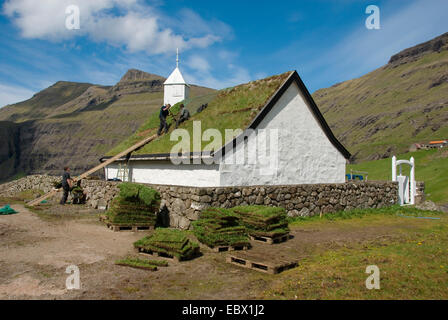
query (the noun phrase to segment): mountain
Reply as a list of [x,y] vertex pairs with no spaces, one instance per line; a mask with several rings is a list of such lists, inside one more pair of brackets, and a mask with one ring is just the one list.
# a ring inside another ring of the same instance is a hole
[[[98,159],[114,146],[135,132],[141,125],[163,102],[163,77],[137,70],[131,68],[115,86],[108,86],[60,81],[36,94],[29,100],[0,108],[0,135],[2,143],[0,147],[0,182],[18,175],[37,173],[60,174],[62,166],[69,165],[76,175],[99,163]],[[213,89],[191,85],[190,93],[192,97],[212,93]]]
[[355,162],[380,159],[407,152],[411,144],[415,143],[448,138],[448,32],[439,37],[400,52],[392,56],[388,64],[359,78],[343,82],[329,88],[318,90],[312,96],[327,120],[334,133],[353,155]]

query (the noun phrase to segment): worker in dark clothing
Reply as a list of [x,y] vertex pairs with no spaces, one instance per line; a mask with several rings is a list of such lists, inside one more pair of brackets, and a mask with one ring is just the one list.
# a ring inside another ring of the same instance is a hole
[[179,117],[177,121],[176,122],[176,128],[183,122],[189,119],[190,118],[190,114],[189,110],[185,108],[184,104],[181,104],[180,107]]
[[64,205],[66,202],[68,197],[68,193],[69,193],[71,188],[73,184],[73,181],[70,176],[70,168],[68,167],[64,167],[64,172],[62,178],[62,183],[61,181],[63,192],[63,196],[60,202],[61,205]]
[[169,114],[169,110],[171,107],[170,103],[165,106],[162,106],[160,109],[159,117],[160,123],[159,128],[157,134],[159,137],[162,133],[162,131],[168,132],[168,126],[166,120]]

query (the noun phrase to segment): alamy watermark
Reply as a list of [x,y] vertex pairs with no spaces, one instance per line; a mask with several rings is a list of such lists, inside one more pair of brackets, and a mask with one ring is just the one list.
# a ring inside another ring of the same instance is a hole
[[374,30],[372,29],[378,30],[381,28],[380,21],[380,10],[378,6],[374,5],[368,5],[366,9],[365,13],[370,15],[366,18],[365,24],[366,28],[370,30]]
[[379,290],[380,288],[380,270],[378,266],[374,265],[367,266],[365,273],[370,274],[367,278],[365,282],[366,288],[370,290],[375,289]]
[[68,7],[67,5],[65,12],[66,16],[65,25],[68,30],[79,30],[80,28],[80,10],[78,6],[76,5],[69,5]]
[[[170,159],[172,163],[176,165],[185,164],[220,164],[223,171],[231,171],[239,166],[247,166],[258,169],[260,175],[276,175],[279,165],[279,129],[249,129],[245,130],[237,129],[224,129],[224,137],[220,130],[214,128],[210,128],[202,132],[201,121],[193,121],[193,137],[190,136],[190,132],[184,129],[177,129],[172,132],[170,136],[170,141],[179,141],[172,148],[170,152]],[[191,145],[193,150],[204,150],[190,156]],[[203,142],[208,142],[208,144],[202,147]]]
[[66,279],[66,289],[71,290],[79,290],[81,285],[80,284],[80,271],[77,265],[71,265],[66,268],[66,269],[65,273],[70,274]]

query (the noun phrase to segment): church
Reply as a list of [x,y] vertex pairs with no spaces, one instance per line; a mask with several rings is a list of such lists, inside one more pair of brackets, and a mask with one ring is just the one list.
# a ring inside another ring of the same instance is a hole
[[[196,98],[200,102],[207,101],[208,107],[200,113],[192,113],[192,117],[179,128],[192,139],[197,132],[195,127],[200,126],[200,139],[212,141],[213,147],[208,151],[204,141],[192,142],[193,148],[175,149],[179,137],[172,138],[174,132],[161,137],[125,158],[119,159],[105,168],[105,179],[115,179],[124,166],[128,172],[122,180],[140,183],[180,186],[205,187],[312,184],[345,182],[346,164],[351,156],[348,150],[337,140],[296,70],[281,74],[221,90],[206,99]],[[183,101],[191,111],[196,110],[195,99],[189,99],[189,86],[181,75],[178,58],[176,67],[164,84],[164,103],[173,105]],[[224,133],[228,129],[239,130],[232,136],[220,141],[216,136],[210,137],[213,132]],[[105,157],[100,160],[104,161],[111,157]]]

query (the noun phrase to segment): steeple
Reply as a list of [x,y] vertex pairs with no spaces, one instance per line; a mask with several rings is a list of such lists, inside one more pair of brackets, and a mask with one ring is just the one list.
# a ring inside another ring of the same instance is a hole
[[187,99],[189,96],[189,85],[185,81],[180,71],[179,66],[179,50],[177,47],[176,54],[176,67],[164,83],[164,104],[170,103],[172,105],[183,100]]

